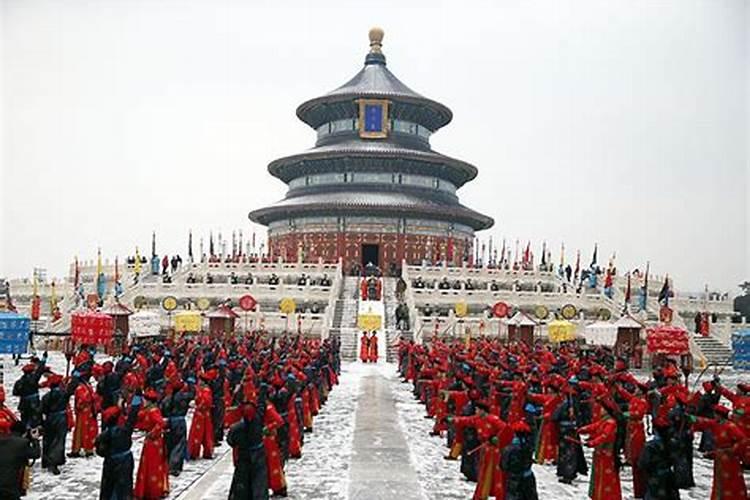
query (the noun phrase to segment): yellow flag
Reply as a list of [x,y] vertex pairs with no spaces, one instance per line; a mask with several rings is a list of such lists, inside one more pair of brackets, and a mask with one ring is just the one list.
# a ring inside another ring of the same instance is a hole
[[55,283],[53,280],[51,284],[50,305],[50,309],[52,314],[55,314],[54,313],[57,308],[57,301]]
[[134,271],[136,275],[140,274],[141,270],[141,259],[138,247],[136,247],[135,258]]

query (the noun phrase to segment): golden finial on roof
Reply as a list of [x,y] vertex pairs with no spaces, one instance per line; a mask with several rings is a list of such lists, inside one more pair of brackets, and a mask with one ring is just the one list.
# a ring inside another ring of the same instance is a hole
[[384,30],[378,27],[374,27],[369,30],[370,49],[370,53],[381,54],[382,42],[384,35]]

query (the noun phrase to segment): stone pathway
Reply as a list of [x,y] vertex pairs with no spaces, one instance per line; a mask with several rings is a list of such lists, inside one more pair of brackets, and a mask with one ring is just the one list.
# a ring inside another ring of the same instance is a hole
[[409,449],[398,422],[398,416],[392,387],[393,381],[385,377],[377,367],[370,365],[362,375],[360,386],[360,395],[357,407],[350,475],[349,498],[353,500],[361,499],[376,500],[415,500],[424,498],[417,476],[410,461]]

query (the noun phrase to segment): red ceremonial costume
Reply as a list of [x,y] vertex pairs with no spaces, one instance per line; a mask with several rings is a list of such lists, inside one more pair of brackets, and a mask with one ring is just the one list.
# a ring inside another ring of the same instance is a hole
[[377,364],[378,358],[378,340],[374,331],[369,340],[369,361]]
[[165,425],[163,417],[158,407],[154,404],[144,409],[139,413],[136,428],[147,433],[144,442],[138,467],[133,495],[136,500],[154,500],[162,498],[169,493],[169,470],[165,453],[164,432]]
[[282,459],[276,436],[276,430],[284,425],[283,418],[279,415],[272,403],[267,403],[264,418],[264,432],[263,443],[266,454],[266,459],[268,482],[269,488],[275,493],[281,493],[286,491],[286,481],[283,468]]
[[369,348],[370,340],[366,332],[362,334],[360,346],[360,360],[363,362],[368,362],[369,358]]
[[529,393],[526,398],[535,403],[542,405],[542,422],[538,437],[536,452],[536,463],[543,464],[557,461],[558,450],[559,430],[558,425],[553,418],[553,413],[561,403],[563,398],[557,394],[541,394]]
[[213,457],[214,437],[214,431],[211,417],[212,403],[212,391],[207,385],[203,385],[196,391],[195,404],[195,409],[188,438],[188,454],[191,460],[195,460],[201,456],[201,447],[203,450],[203,458],[209,459]]
[[82,449],[86,454],[93,454],[94,446],[94,442],[98,433],[97,413],[96,402],[96,396],[92,388],[87,381],[82,381],[76,388],[74,393],[75,399],[75,422],[72,443],[72,455],[79,455]]
[[505,500],[505,480],[503,471],[500,467],[500,458],[502,449],[509,444],[513,436],[512,428],[497,416],[488,414],[481,416],[477,414],[470,416],[454,418],[454,422],[461,427],[474,427],[481,442],[479,469],[479,475],[476,488],[472,500],[483,500],[493,497],[499,500]]
[[[710,430],[715,438],[715,448],[712,453],[714,460],[714,468],[713,481],[710,500],[747,499],[747,490],[745,482],[739,453],[746,444],[748,437],[737,424],[723,418],[715,419],[698,418],[693,427],[697,431]],[[717,413],[724,412],[724,417],[728,416],[728,408],[717,409]]]
[[615,467],[614,445],[616,438],[617,424],[612,418],[606,416],[602,419],[579,429],[579,433],[590,435],[586,445],[594,448],[593,462],[589,485],[589,497],[593,500],[622,500],[619,472]]

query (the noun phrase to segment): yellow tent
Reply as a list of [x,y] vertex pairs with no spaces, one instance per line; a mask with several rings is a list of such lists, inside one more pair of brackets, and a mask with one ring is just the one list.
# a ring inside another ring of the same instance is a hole
[[548,325],[548,333],[549,339],[553,342],[562,342],[575,340],[576,336],[576,326],[572,323],[566,320],[553,320]]
[[200,313],[193,311],[180,311],[174,316],[175,324],[175,332],[199,332],[202,327],[202,317]]

